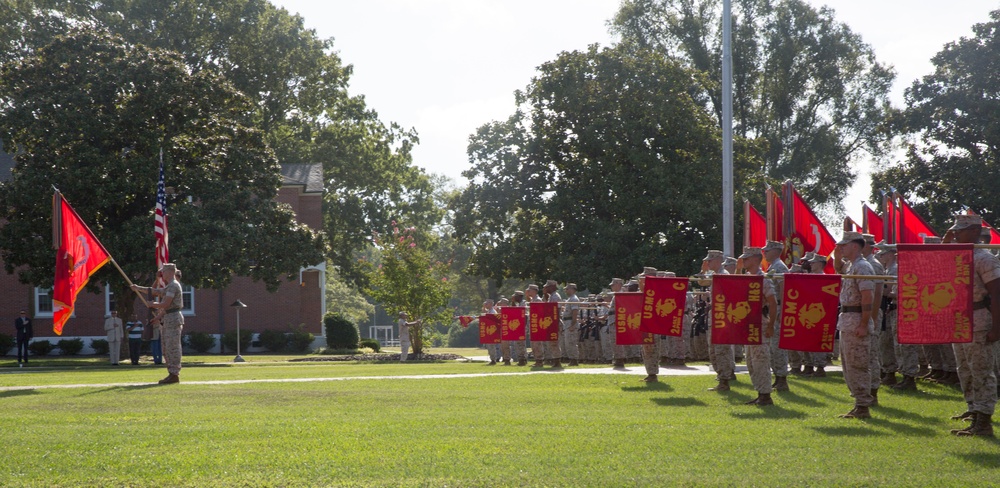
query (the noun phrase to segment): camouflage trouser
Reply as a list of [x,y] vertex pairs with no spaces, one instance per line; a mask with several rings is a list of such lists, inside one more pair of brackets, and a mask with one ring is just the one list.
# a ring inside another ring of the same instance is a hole
[[500,358],[500,344],[486,344],[485,346],[491,361],[498,361]]
[[898,358],[896,352],[896,337],[889,324],[890,320],[889,315],[895,315],[895,310],[885,316],[886,330],[880,332],[880,350],[881,370],[883,374],[894,373],[899,370]]
[[501,341],[501,350],[503,361],[509,361],[513,358],[517,361],[524,361],[527,357],[525,343],[523,340],[517,340],[513,341]]
[[659,372],[659,362],[660,358],[659,349],[659,344],[661,337],[658,335],[654,334],[652,335],[654,343],[650,344],[643,344],[641,347],[643,362],[646,371],[648,375],[657,375]]
[[580,342],[581,360],[588,361],[600,361],[602,357],[602,342],[588,337]]
[[806,362],[808,353],[797,351],[789,350],[787,353],[789,365],[791,369],[798,369],[803,366]]
[[930,345],[924,347],[930,368],[934,370],[941,370],[947,372],[957,372],[957,367],[955,354],[953,348],[949,345]]
[[805,364],[808,366],[821,367],[825,367],[827,364],[827,359],[829,354],[824,352],[809,352],[805,353],[807,360],[806,358]]
[[580,357],[580,352],[579,325],[573,325],[572,320],[563,320],[563,330],[560,337],[560,341],[562,342],[562,354],[572,360],[578,360]]
[[184,323],[182,312],[174,312],[165,315],[162,320],[161,325],[161,337],[163,348],[163,354],[169,374],[178,375],[181,369],[182,351],[181,337]]
[[780,312],[775,323],[772,337],[763,339],[767,342],[769,357],[770,369],[775,376],[782,377],[789,375],[789,355],[788,351],[779,348],[781,315]]
[[753,386],[758,393],[765,394],[770,394],[772,390],[771,385],[771,372],[770,363],[769,344],[763,344],[761,345],[753,345],[747,346],[747,365]]
[[735,356],[733,346],[728,344],[722,345],[716,345],[711,343],[711,334],[710,330],[708,334],[709,340],[709,350],[710,360],[713,368],[717,374],[717,379],[729,379],[734,375],[735,369]]
[[916,345],[902,344],[898,344],[898,336],[897,317],[894,312],[890,312],[886,319],[886,330],[883,335],[889,335],[895,347],[894,357],[896,358],[898,371],[905,376],[916,377],[919,368],[918,359],[918,354],[920,346]]
[[[870,331],[870,324],[861,324],[861,313],[840,313],[838,321],[838,328],[840,332],[841,349],[844,377],[848,388],[855,400],[856,406],[870,406],[873,400],[871,393],[871,379],[869,369],[869,356],[871,348]],[[869,328],[869,334],[862,338],[857,338],[857,330],[862,327]]]
[[881,377],[882,373],[880,353],[880,346],[881,342],[880,335],[880,321],[873,320],[870,330],[872,331],[869,335],[869,363],[870,385],[870,389],[878,389],[881,385]]
[[[957,359],[958,372],[965,400],[970,411],[989,415],[993,415],[997,399],[997,378],[994,371],[995,366],[995,344],[986,342],[987,331],[974,331],[972,343],[953,343],[954,352]],[[976,319],[981,311],[989,318],[989,310],[976,310]]]
[[532,341],[532,353],[536,361],[549,360],[561,360],[561,354],[558,340],[554,341]]
[[612,361],[615,357],[615,351],[616,347],[614,343],[614,328],[606,325],[601,328],[601,345],[602,359],[606,361]]

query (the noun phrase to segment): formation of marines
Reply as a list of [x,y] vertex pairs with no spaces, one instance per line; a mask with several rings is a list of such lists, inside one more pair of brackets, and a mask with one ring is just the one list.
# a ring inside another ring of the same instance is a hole
[[[726,392],[735,379],[736,359],[745,353],[747,369],[758,396],[746,404],[764,406],[773,405],[772,391],[789,391],[788,375],[824,378],[829,361],[838,358],[842,361],[843,376],[855,406],[843,418],[871,418],[871,407],[878,405],[878,389],[916,390],[918,379],[961,387],[966,404],[965,411],[951,418],[970,422],[968,426],[950,431],[957,436],[993,436],[992,417],[998,395],[1000,316],[1000,293],[1000,259],[985,249],[975,249],[973,256],[973,341],[964,343],[924,346],[898,343],[896,311],[897,289],[893,279],[880,279],[897,276],[896,244],[876,243],[872,235],[848,231],[838,243],[832,256],[834,271],[842,275],[837,333],[840,337],[832,354],[781,350],[778,339],[781,320],[782,279],[774,279],[786,273],[825,273],[828,258],[808,252],[790,267],[780,260],[785,246],[779,241],[768,241],[764,247],[745,247],[739,258],[728,258],[720,251],[710,250],[703,260],[702,272],[692,277],[698,285],[710,286],[712,275],[737,273],[764,276],[763,344],[746,346],[711,344],[706,319],[712,302],[709,292],[689,290],[680,337],[653,335],[654,340],[637,347],[615,344],[615,297],[618,292],[643,292],[647,276],[674,277],[672,272],[647,267],[628,281],[614,277],[608,285],[609,293],[579,299],[575,283],[565,285],[566,299],[558,293],[558,283],[549,279],[541,289],[533,284],[497,302],[496,306],[524,306],[532,302],[558,302],[561,322],[559,340],[529,340],[535,367],[561,368],[564,358],[572,366],[584,363],[607,364],[622,370],[627,362],[642,362],[647,373],[644,382],[659,382],[660,367],[684,368],[688,358],[702,359],[706,354],[717,377],[711,391]],[[943,238],[925,238],[925,242],[979,243],[990,235],[977,215],[959,215]],[[489,348],[491,363],[527,365],[528,353],[525,341],[503,341],[497,349]],[[490,300],[484,306],[483,313],[495,313],[498,309]],[[769,264],[766,273],[761,266],[765,261]]]

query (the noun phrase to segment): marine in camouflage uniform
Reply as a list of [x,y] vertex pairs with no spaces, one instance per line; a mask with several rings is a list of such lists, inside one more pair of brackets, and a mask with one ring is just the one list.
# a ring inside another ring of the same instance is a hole
[[[898,316],[896,311],[898,286],[894,284],[886,287],[885,293],[889,301],[889,305],[885,312],[886,329],[882,335],[888,336],[894,348],[894,355],[896,359],[898,371],[903,375],[903,380],[891,387],[896,390],[916,390],[915,378],[918,372],[918,353],[920,346],[914,344],[898,344]],[[886,268],[886,276],[898,276],[898,267],[896,261],[896,245],[879,245],[879,256]],[[896,374],[890,373],[894,378]]]
[[[735,357],[732,345],[716,345],[711,343],[711,326],[708,332],[710,362],[717,374],[718,385],[708,390],[713,391],[730,391],[729,381],[735,380]],[[721,250],[709,250],[703,261],[703,273],[704,277],[710,277],[714,274],[730,274],[722,267],[724,256]],[[709,302],[709,310],[711,310],[711,302]]]
[[[805,352],[806,362],[806,370],[803,374],[804,377],[826,377],[825,367],[828,363],[829,353],[823,352]],[[808,253],[811,254],[810,265],[810,274],[824,274],[826,269],[827,261],[827,257],[812,253]]]
[[[995,343],[1000,337],[1000,260],[984,249],[975,249],[973,256],[973,341],[968,343],[954,343],[953,348],[957,359],[958,371],[967,408],[966,412],[955,417],[972,419],[972,423],[968,428],[951,430],[953,434],[961,436],[993,436],[992,418],[997,400],[997,379],[995,373]],[[978,243],[982,219],[974,215],[959,215],[945,237],[945,241],[949,243],[953,239],[961,243]]]
[[[874,281],[865,279],[851,278],[842,280],[840,298],[841,310],[838,319],[838,328],[840,335],[844,378],[855,401],[855,407],[848,413],[840,416],[844,418],[870,418],[869,408],[873,402],[869,366],[870,342],[868,337],[873,327],[871,316],[873,308]],[[842,239],[837,244],[835,259],[845,258],[847,263],[843,274],[864,275],[871,275],[875,272],[861,253],[865,245],[864,238],[858,232],[846,231]]]
[[[937,383],[954,386],[960,383],[957,371],[957,365],[954,351],[951,344],[923,345],[930,367],[930,372],[922,377],[923,379]],[[934,236],[926,236],[922,239],[925,244],[938,244],[942,243],[942,238]]]
[[[641,347],[641,353],[645,370],[648,375],[641,381],[648,382],[658,382],[659,365],[660,357],[660,344],[661,336],[657,334],[651,334],[654,343],[648,344],[644,343]],[[644,292],[645,278],[649,276],[656,276],[657,270],[651,267],[644,267],[643,273],[639,276],[638,283],[640,292]]]
[[[517,339],[519,340],[503,340],[501,343],[501,351],[503,358],[504,365],[510,365],[512,358],[516,359],[518,367],[527,365],[527,353],[525,340]],[[524,296],[524,292],[518,290],[513,293],[509,305],[513,307],[525,307]],[[521,325],[527,329],[526,321]],[[501,306],[505,306],[504,300],[501,300]]]
[[611,352],[613,368],[618,369],[624,369],[626,360],[626,351],[624,346],[617,344],[615,318],[616,320],[616,306],[615,293],[621,292],[625,282],[620,278],[613,278],[609,286],[612,292],[607,315],[607,331],[609,350]]
[[184,322],[182,311],[183,307],[183,293],[181,283],[177,280],[177,276],[180,272],[174,263],[164,263],[161,267],[160,271],[166,284],[165,288],[157,288],[143,287],[133,284],[131,288],[138,293],[144,290],[161,299],[160,301],[149,304],[149,308],[160,310],[157,316],[152,320],[160,323],[161,337],[164,357],[169,375],[157,383],[162,384],[178,383],[182,357],[182,346],[181,339]]
[[[873,293],[874,307],[872,313],[873,328],[869,338],[870,345],[869,368],[871,379],[871,386],[874,406],[878,404],[877,392],[881,385],[882,372],[880,347],[881,341],[881,304],[884,282],[875,282]],[[885,276],[885,269],[873,254],[875,241],[872,234],[862,234],[866,244],[862,254],[872,267],[874,275]]]
[[[883,293],[880,310],[881,314],[881,321],[875,324],[876,328],[881,328],[879,347],[882,374],[881,381],[882,385],[896,387],[896,372],[900,370],[897,352],[898,343],[895,331],[895,324],[891,322],[890,316],[896,313],[894,285],[888,284],[876,285],[876,287],[882,289]],[[890,252],[888,245],[880,243],[875,245],[877,249],[875,256],[883,267],[887,276],[896,276],[895,265],[895,251]]]
[[563,355],[569,359],[568,366],[578,366],[580,357],[580,305],[579,307],[580,300],[577,294],[577,285],[574,283],[568,283],[565,288],[567,295],[566,302],[573,302],[561,307],[561,315],[562,329],[560,339],[562,341]]
[[[501,358],[501,344],[491,343],[485,344],[490,360],[489,365],[495,365]],[[495,303],[491,298],[484,301],[482,308],[482,314],[489,314],[496,315],[498,312],[495,307]]]
[[[779,279],[773,281],[776,305],[776,310],[770,312],[775,318],[773,322],[772,333],[768,339],[770,366],[771,371],[774,376],[774,382],[771,387],[777,391],[788,391],[787,377],[789,373],[789,358],[788,351],[779,348],[783,293],[783,280]],[[790,271],[780,257],[784,247],[780,241],[768,241],[762,249],[765,258],[769,264],[767,277],[778,277]]]
[[[764,277],[762,284],[762,290],[769,314],[763,317],[761,345],[747,345],[747,365],[753,386],[758,393],[757,397],[746,404],[766,406],[774,404],[771,395],[772,387],[771,380],[770,339],[773,335],[777,305],[775,298],[775,288],[771,279]],[[749,275],[766,276],[760,267],[763,255],[761,248],[757,247],[744,247],[744,251],[740,256]]]

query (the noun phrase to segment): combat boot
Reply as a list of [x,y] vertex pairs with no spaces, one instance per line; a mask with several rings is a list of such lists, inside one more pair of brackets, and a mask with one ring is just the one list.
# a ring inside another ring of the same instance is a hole
[[651,374],[641,380],[644,382],[651,383],[655,382],[659,382],[658,381],[657,375],[653,374]]
[[526,366],[527,364],[527,363],[526,359],[519,359],[517,363],[517,366]]
[[802,366],[797,366],[799,367],[793,368],[790,371],[791,374],[796,376],[800,376],[803,374],[803,370]]
[[489,363],[487,364],[490,366],[496,365],[496,361],[491,359]]
[[179,383],[179,376],[176,374],[169,374],[168,376],[158,382],[158,384],[170,384]]
[[977,421],[980,414],[977,412],[965,412],[972,414],[971,420],[971,424],[967,427],[962,429],[951,429],[950,432],[951,434],[960,436],[965,435],[970,435],[969,433],[973,430],[976,425],[976,421]]
[[762,406],[774,405],[773,401],[770,394],[759,394],[756,404]]
[[960,380],[958,376],[957,372],[948,372],[936,382],[943,385],[952,386],[960,385]]
[[919,378],[923,378],[929,372],[928,365],[924,364],[920,364],[919,367],[916,377]]
[[971,426],[970,430],[966,432],[959,432],[957,436],[977,436],[994,437],[993,427],[992,426],[992,415],[977,413],[976,417]]
[[967,410],[966,412],[951,417],[952,420],[959,420],[972,421],[976,414],[974,412]]
[[801,376],[806,377],[811,377],[813,374],[814,370],[813,366],[805,366],[804,369],[803,374],[802,372]]
[[557,359],[554,359],[552,363],[552,368],[555,369],[562,369],[562,367],[561,360]]
[[776,391],[789,391],[789,388],[786,376],[777,376],[773,388]]
[[506,359],[503,361],[503,365],[508,366],[512,365],[511,364],[511,360],[510,359]]
[[720,391],[718,392],[726,391],[730,391],[729,380],[720,378],[716,387],[710,388],[709,387],[708,391]]
[[879,405],[878,398],[878,390],[877,388],[875,389],[871,389],[871,395],[873,400],[872,401],[871,406],[877,406]]
[[570,359],[568,365],[569,366],[579,366],[579,361],[575,359]]
[[942,378],[947,374],[944,370],[932,370],[932,372],[924,378],[930,381],[936,382]]
[[616,369],[625,369],[625,363],[624,359],[617,359],[615,360],[614,361],[613,368]]
[[884,374],[881,380],[881,384],[885,386],[893,386],[898,384],[895,372],[888,372]]
[[857,418],[861,419],[864,418],[871,418],[869,407],[865,406],[856,406],[849,413],[840,415],[839,418]]
[[811,377],[825,377],[827,376],[825,370],[823,366],[817,366],[815,370],[811,375]]
[[892,387],[894,389],[900,391],[914,391],[917,389],[914,377],[910,376],[904,375],[903,380]]
[[533,367],[540,368],[544,366],[544,360],[538,359],[536,359],[533,365]]

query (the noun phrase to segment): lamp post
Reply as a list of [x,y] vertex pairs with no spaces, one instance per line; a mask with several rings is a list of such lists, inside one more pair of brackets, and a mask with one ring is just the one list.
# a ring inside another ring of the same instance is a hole
[[236,308],[237,318],[237,339],[236,346],[237,354],[235,358],[234,357],[234,362],[245,362],[245,360],[241,357],[240,352],[240,308],[246,308],[247,306],[238,299],[231,305],[231,306]]

